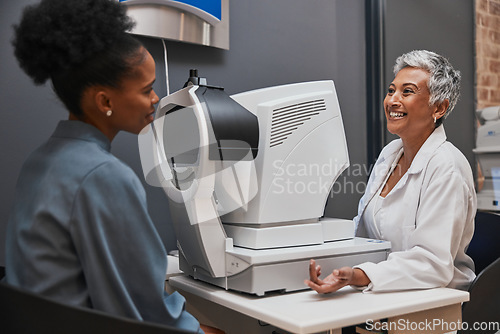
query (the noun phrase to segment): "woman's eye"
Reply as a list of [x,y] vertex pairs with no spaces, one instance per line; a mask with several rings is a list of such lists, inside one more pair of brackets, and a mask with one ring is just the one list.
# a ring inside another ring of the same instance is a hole
[[405,94],[410,94],[415,92],[412,90],[412,89],[406,88],[404,91]]
[[395,88],[388,88],[387,93],[389,94],[393,94],[395,90],[393,89]]

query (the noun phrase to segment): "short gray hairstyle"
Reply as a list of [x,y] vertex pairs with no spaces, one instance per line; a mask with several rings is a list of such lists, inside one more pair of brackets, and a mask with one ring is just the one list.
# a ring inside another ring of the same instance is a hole
[[444,57],[433,52],[425,50],[415,50],[404,54],[397,58],[393,70],[395,76],[402,69],[406,67],[411,67],[425,70],[430,73],[428,85],[430,93],[430,105],[444,102],[447,98],[449,101],[449,106],[445,113],[444,117],[438,120],[437,126],[442,123],[442,119],[447,117],[451,112],[459,99],[461,75],[459,71],[454,69],[448,60]]

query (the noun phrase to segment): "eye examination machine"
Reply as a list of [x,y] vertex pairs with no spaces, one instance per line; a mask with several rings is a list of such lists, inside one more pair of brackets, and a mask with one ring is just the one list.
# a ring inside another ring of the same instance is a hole
[[313,258],[322,266],[323,274],[344,266],[351,266],[364,262],[377,262],[385,260],[390,250],[389,242],[354,237],[354,221],[323,217],[326,202],[335,181],[349,165],[347,146],[339,105],[333,81],[307,82],[259,89],[230,96],[222,88],[211,86],[193,70],[184,88],[161,99],[153,123],[138,136],[144,173],[148,183],[162,187],[167,195],[171,216],[177,239],[180,270],[194,278],[225,288],[261,296],[272,291],[284,292],[305,289],[304,279],[308,277],[309,260]]
[[477,128],[476,147],[473,151],[477,158],[481,168],[484,178],[483,188],[477,193],[477,206],[479,210],[494,211],[500,211],[500,106],[495,106],[477,110],[476,115],[481,125]]

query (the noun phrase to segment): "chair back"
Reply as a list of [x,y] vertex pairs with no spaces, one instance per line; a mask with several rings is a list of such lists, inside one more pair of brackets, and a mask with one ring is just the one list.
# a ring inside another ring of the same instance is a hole
[[0,327],[2,333],[11,333],[22,334],[26,333],[49,334],[67,333],[78,334],[107,334],[111,333],[130,334],[168,334],[193,333],[173,327],[114,316],[99,311],[86,308],[70,306],[50,300],[29,292],[24,291],[1,282],[0,287]]
[[500,257],[500,215],[486,212],[478,211],[475,218],[475,229],[473,238],[467,250],[467,254],[473,259],[475,266],[475,271],[477,275],[490,264]]
[[[470,296],[470,301],[464,304],[462,312],[462,322],[469,327],[463,330],[457,332],[460,334],[473,333],[480,333],[484,334],[495,333],[499,330],[500,318],[500,288],[497,286],[500,279],[500,258],[498,258],[478,275],[471,285],[469,290]],[[474,328],[474,326],[483,326],[480,328]]]

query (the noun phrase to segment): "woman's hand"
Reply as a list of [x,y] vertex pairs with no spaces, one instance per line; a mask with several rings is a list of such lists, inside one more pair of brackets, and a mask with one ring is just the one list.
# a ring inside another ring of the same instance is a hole
[[347,285],[351,285],[364,286],[369,284],[370,280],[363,271],[357,268],[355,269],[348,267],[343,267],[335,270],[323,280],[318,277],[321,275],[321,267],[313,260],[310,261],[309,269],[310,279],[305,281],[305,284],[319,293],[329,293],[334,292]]

